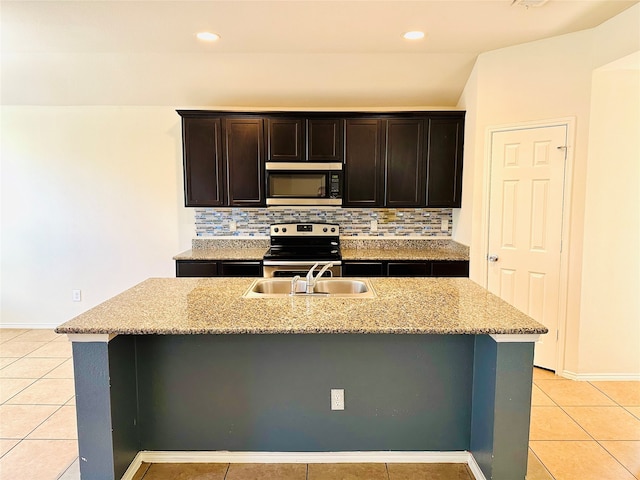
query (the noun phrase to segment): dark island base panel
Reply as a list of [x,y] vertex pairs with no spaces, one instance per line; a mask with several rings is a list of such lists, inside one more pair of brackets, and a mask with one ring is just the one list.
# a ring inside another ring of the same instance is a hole
[[[142,336],[118,336],[108,343],[73,343],[81,474],[83,480],[119,480],[139,451],[261,451],[288,452],[363,451],[472,451],[486,478],[497,480],[525,479],[532,373],[533,343],[497,343],[489,336],[391,335],[146,335]],[[345,411],[330,411],[330,388],[345,388]]]

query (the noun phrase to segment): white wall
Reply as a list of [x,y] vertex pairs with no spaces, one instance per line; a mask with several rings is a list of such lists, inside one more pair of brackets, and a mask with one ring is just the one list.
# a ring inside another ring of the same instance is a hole
[[626,62],[597,69],[593,75],[588,164],[586,184],[584,234],[584,256],[582,266],[581,310],[578,371],[607,375],[613,373],[621,375],[640,372],[640,124],[640,51]]
[[[2,326],[52,327],[151,276],[174,276],[173,255],[189,248],[193,223],[192,213],[182,207],[181,139],[179,115],[172,108],[101,107],[3,107],[1,123],[2,195],[2,285]],[[82,302],[74,303],[71,299],[72,289],[82,289]]]
[[[583,302],[583,260],[594,252],[583,252],[583,242],[591,248],[603,239],[590,237],[604,225],[596,222],[586,230],[585,221],[587,198],[587,173],[593,159],[589,137],[605,119],[592,124],[592,116],[613,113],[592,109],[592,75],[595,68],[640,49],[638,26],[640,22],[640,5],[636,5],[611,20],[594,29],[485,53],[479,57],[461,99],[461,105],[467,108],[467,116],[475,120],[474,133],[467,132],[467,139],[475,136],[476,142],[465,144],[465,188],[472,182],[471,197],[463,195],[463,209],[456,215],[459,222],[455,234],[455,239],[470,232],[471,278],[481,284],[486,284],[482,266],[486,261],[483,246],[485,234],[482,213],[485,206],[486,131],[490,127],[570,117],[575,118],[575,140],[569,144],[573,158],[571,209],[567,224],[569,229],[568,260],[568,293],[564,345],[564,355],[560,359],[561,369],[568,373],[586,376],[603,372],[640,375],[640,365],[634,365],[635,357],[622,354],[623,359],[611,353],[614,344],[624,352],[637,348],[638,342],[630,323],[639,321],[628,316],[607,319],[609,336],[606,347],[593,348],[600,342],[604,320],[597,320],[601,312],[590,312],[591,304]],[[589,276],[589,289],[596,291],[607,281],[606,276]],[[620,273],[619,281],[633,285],[637,282],[632,269]],[[632,177],[638,174],[625,162],[625,175]],[[608,85],[599,85],[598,90],[614,88],[611,77]],[[623,243],[627,249],[633,248],[633,236]],[[610,210],[619,211],[617,206],[609,205]],[[597,210],[588,215],[599,218]],[[616,227],[609,230],[609,235],[618,231]],[[613,178],[607,188],[613,188]],[[611,133],[602,133],[607,138]]]
[[[453,229],[452,236],[454,240],[468,246],[472,243],[472,218],[479,213],[473,207],[481,208],[481,204],[473,201],[475,197],[474,192],[474,178],[478,175],[482,175],[482,171],[476,171],[476,163],[472,160],[482,156],[476,149],[482,146],[482,142],[478,142],[478,135],[482,136],[482,132],[478,130],[477,117],[479,111],[478,84],[478,68],[474,68],[458,103],[457,107],[466,111],[465,119],[464,158],[463,168],[461,209],[453,209]],[[477,263],[473,263],[469,265],[471,269],[476,268]]]

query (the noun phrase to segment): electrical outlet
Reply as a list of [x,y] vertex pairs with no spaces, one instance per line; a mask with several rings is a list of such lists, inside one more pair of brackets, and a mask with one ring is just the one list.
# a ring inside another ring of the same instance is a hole
[[345,408],[344,393],[344,389],[331,389],[331,395],[330,393],[331,401],[331,410],[344,410]]
[[449,222],[448,218],[443,218],[441,221],[441,231],[448,232],[449,228]]
[[237,229],[237,225],[236,221],[233,220],[229,222],[229,229],[231,232],[235,232]]
[[377,220],[371,220],[370,224],[370,228],[371,232],[377,232],[378,230],[378,224]]
[[81,302],[82,298],[80,289],[75,289],[73,290],[72,291],[72,301],[75,302]]

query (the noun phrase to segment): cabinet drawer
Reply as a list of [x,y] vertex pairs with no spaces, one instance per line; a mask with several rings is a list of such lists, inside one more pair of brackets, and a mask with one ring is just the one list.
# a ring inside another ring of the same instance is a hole
[[389,262],[387,266],[387,275],[390,277],[423,277],[430,276],[431,271],[429,262]]
[[176,277],[214,277],[218,275],[218,261],[188,261],[180,260],[176,262]]
[[385,276],[385,274],[382,262],[343,262],[342,275],[346,277],[380,277]]
[[260,261],[222,261],[219,266],[218,273],[219,276],[234,277],[261,277],[263,273],[262,265]]
[[469,261],[434,261],[432,264],[431,275],[437,277],[469,277]]

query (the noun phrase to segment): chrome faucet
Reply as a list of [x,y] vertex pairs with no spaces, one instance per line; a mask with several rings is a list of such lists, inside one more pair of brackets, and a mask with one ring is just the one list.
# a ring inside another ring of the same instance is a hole
[[295,295],[297,291],[297,286],[299,281],[301,277],[299,275],[295,275],[292,279],[291,282],[291,286],[290,295]]
[[317,261],[310,269],[306,275],[306,293],[310,294],[314,293],[314,288],[316,283],[319,278],[321,278],[325,271],[335,265],[331,262],[325,263],[314,279],[313,274],[314,270],[321,264]]

